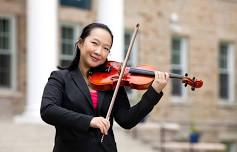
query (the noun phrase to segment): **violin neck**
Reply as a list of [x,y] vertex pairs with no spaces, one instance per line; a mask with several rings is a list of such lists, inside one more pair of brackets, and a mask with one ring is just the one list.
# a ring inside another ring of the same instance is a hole
[[[154,71],[147,70],[143,69],[133,68],[132,67],[129,69],[129,73],[133,74],[137,74],[142,75],[154,77],[155,75]],[[170,73],[169,72],[169,77],[171,78],[182,79],[185,77],[183,76],[178,74]]]

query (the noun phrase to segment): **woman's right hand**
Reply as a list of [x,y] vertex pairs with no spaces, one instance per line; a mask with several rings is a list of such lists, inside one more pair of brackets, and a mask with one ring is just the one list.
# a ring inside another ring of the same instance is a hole
[[90,127],[95,128],[101,129],[100,130],[100,132],[105,135],[109,134],[108,133],[108,131],[110,127],[110,122],[106,119],[103,117],[93,117],[90,123]]

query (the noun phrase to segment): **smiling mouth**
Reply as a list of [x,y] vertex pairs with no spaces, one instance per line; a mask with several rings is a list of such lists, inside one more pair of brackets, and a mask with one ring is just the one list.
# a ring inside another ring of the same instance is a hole
[[92,56],[91,55],[91,59],[95,62],[99,61],[101,59],[96,58]]

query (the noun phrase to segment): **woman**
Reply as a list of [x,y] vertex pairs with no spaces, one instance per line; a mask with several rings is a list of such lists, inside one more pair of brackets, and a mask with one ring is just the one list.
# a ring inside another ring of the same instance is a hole
[[[44,121],[49,124],[55,126],[56,130],[54,152],[116,152],[117,149],[112,128],[113,122],[113,118],[122,127],[128,129],[132,128],[144,118],[153,108],[158,102],[162,96],[162,89],[166,86],[169,76],[167,73],[155,72],[155,79],[152,84],[144,94],[139,102],[135,106],[131,107],[126,93],[123,87],[120,88],[112,111],[111,116],[109,121],[105,119],[113,93],[113,91],[97,91],[92,89],[88,84],[87,76],[90,69],[102,67],[106,60],[113,42],[113,36],[110,30],[106,25],[98,23],[92,23],[85,27],[82,32],[79,40],[76,45],[76,55],[69,67],[56,71],[52,72],[45,87],[42,99],[41,108],[41,116]],[[102,144],[100,141],[102,134],[105,135]]]

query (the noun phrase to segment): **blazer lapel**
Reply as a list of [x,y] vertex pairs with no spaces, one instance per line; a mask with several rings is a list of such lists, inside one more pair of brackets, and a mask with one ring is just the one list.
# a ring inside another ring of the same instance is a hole
[[73,80],[76,84],[77,86],[86,97],[92,108],[93,109],[94,109],[93,106],[92,101],[90,95],[89,89],[86,83],[80,70],[79,69],[71,71],[71,75]]

